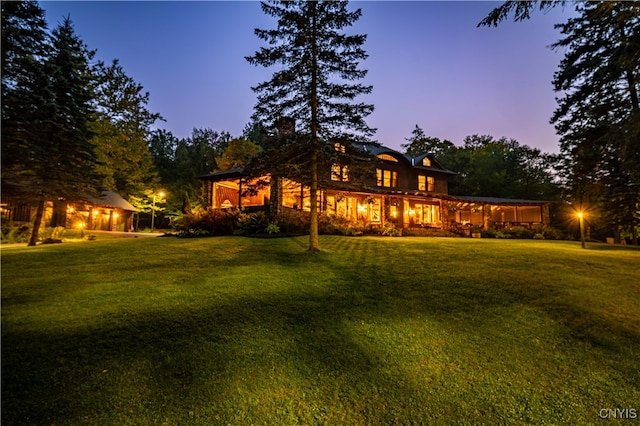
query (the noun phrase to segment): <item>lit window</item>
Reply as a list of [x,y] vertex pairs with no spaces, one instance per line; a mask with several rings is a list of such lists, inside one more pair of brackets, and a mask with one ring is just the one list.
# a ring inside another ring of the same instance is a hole
[[345,146],[337,142],[335,143],[334,144],[334,149],[339,152],[344,153],[345,153]]
[[434,178],[430,176],[418,175],[418,190],[423,191],[427,191],[434,192],[435,182]]
[[390,187],[397,187],[397,172],[395,171],[380,169],[376,169],[377,181],[377,186]]
[[380,154],[376,157],[382,160],[390,161],[394,162],[398,162],[398,160],[396,158],[389,154]]
[[345,182],[349,180],[348,171],[348,166],[342,166],[336,163],[332,165],[331,172],[331,180],[336,181],[343,181]]
[[422,159],[422,165],[427,167],[431,167],[432,163],[430,159],[426,157]]

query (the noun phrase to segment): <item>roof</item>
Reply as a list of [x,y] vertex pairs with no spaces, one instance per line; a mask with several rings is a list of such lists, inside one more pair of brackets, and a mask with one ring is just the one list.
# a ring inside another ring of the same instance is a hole
[[[381,154],[389,154],[398,159],[402,159],[409,162],[411,166],[418,169],[454,175],[458,174],[443,167],[435,158],[432,154],[422,154],[416,157],[412,157],[395,150],[382,145],[363,145],[362,147],[365,151],[377,156]],[[422,160],[427,156],[437,167],[432,167],[422,166]]]
[[464,196],[450,195],[448,194],[447,199],[454,201],[460,201],[474,203],[501,204],[508,204],[512,205],[516,204],[527,205],[535,205],[548,204],[552,201],[537,200],[515,199],[492,197]]
[[124,199],[118,194],[112,191],[103,191],[101,196],[97,198],[89,196],[84,198],[84,200],[94,204],[108,207],[117,208],[124,210],[136,212],[139,211],[136,207],[132,206],[129,202]]
[[205,175],[197,176],[197,179],[206,180],[214,180],[212,181],[220,180],[228,178],[234,178],[243,177],[243,168],[237,168],[233,169],[212,173]]

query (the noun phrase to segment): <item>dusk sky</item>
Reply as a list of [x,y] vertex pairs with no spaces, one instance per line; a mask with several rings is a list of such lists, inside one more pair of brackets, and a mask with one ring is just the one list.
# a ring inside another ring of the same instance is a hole
[[[361,83],[373,85],[373,93],[361,99],[375,105],[375,111],[366,121],[377,130],[375,139],[389,147],[399,150],[417,123],[429,135],[461,145],[465,135],[490,134],[497,138],[505,136],[546,152],[558,152],[558,137],[549,120],[556,106],[551,80],[564,53],[547,47],[561,37],[553,24],[566,21],[573,7],[557,8],[547,13],[535,12],[530,20],[518,23],[505,22],[496,28],[476,28],[477,23],[501,2],[393,2],[359,1],[350,3],[350,9],[361,8],[364,16],[348,31],[369,35],[364,47],[370,57],[360,65],[370,72]],[[178,137],[188,137],[194,127],[228,132],[238,137],[249,120],[257,98],[250,88],[270,78],[272,71],[251,65],[244,59],[264,45],[253,33],[254,28],[275,28],[275,20],[263,14],[259,2],[46,2],[41,3],[51,30],[67,16],[71,17],[77,32],[90,49],[97,49],[97,58],[109,63],[117,57],[126,72],[150,93],[150,110],[161,114],[167,121],[155,124]]]

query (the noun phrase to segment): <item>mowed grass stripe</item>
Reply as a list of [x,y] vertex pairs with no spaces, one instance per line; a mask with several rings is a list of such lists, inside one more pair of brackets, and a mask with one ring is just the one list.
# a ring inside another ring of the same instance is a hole
[[322,254],[307,253],[306,238],[274,239],[239,238],[115,240],[44,247],[2,249],[2,421],[7,424],[225,424],[552,423],[595,423],[601,407],[631,407],[640,397],[637,355],[640,351],[639,250],[615,250],[603,245],[581,250],[578,243],[537,241],[508,241],[432,238],[353,238],[322,236]]

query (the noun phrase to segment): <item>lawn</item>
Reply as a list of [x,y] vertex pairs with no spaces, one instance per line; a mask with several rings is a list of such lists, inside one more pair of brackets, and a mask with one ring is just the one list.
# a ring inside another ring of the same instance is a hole
[[625,409],[640,416],[640,249],[593,244],[582,250],[577,242],[564,242],[442,238],[390,238],[321,236],[322,254],[306,253],[307,238],[253,239],[243,237],[119,239],[2,249],[2,424],[72,425],[77,424],[479,424],[597,424],[603,409]]

